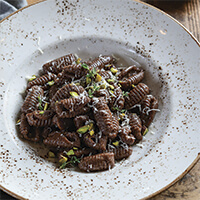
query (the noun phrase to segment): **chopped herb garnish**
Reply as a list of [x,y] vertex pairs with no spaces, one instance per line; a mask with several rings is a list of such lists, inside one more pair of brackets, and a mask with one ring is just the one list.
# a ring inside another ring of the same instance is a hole
[[123,113],[127,110],[125,109],[120,110],[118,107],[112,107],[113,110],[116,110],[122,113]]
[[28,80],[29,82],[35,80],[37,78],[36,75],[31,75],[33,76],[29,79]]
[[73,97],[76,97],[80,95],[76,94],[78,93],[73,91],[71,93],[70,91],[70,95]]
[[89,89],[88,94],[90,98],[93,98],[93,93],[92,89]]
[[38,106],[39,110],[43,110],[42,104],[42,100],[40,96],[38,96],[38,100],[39,104]]
[[94,128],[94,124],[93,123],[89,123],[91,124],[88,124],[89,128],[89,130],[92,130]]
[[77,133],[79,133],[83,134],[87,132],[89,130],[90,126],[91,125],[86,125],[82,127],[80,127],[77,131]]
[[135,86],[133,83],[132,85],[133,89]]
[[74,150],[78,150],[78,148],[77,147],[73,147]]
[[82,66],[82,67],[88,70],[89,70],[89,66],[86,64],[84,63],[80,65]]
[[54,85],[55,82],[52,80],[53,81],[49,81],[47,84],[50,86]]
[[74,166],[78,163],[80,162],[80,158],[79,160],[76,156],[72,156],[70,161],[62,163],[60,167],[60,169],[64,169],[67,165],[71,165]]
[[119,146],[119,141],[117,141],[115,142],[111,143],[115,146]]
[[129,93],[128,92],[124,92],[123,90],[123,96],[127,97]]
[[68,156],[74,155],[74,152],[72,148],[71,151],[70,149],[67,153],[67,157]]
[[100,89],[106,89],[106,84],[102,84],[101,86],[100,84]]
[[39,114],[44,114],[44,111],[40,111]]

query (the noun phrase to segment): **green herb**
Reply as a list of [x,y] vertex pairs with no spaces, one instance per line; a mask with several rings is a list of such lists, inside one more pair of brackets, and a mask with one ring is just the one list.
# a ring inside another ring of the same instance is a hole
[[31,75],[33,76],[29,79],[28,80],[29,82],[35,80],[37,78],[36,75]]
[[115,89],[113,85],[109,85],[109,87],[112,89],[110,90],[114,90]]
[[40,111],[39,114],[44,114],[44,111]]
[[94,135],[94,130],[91,130],[89,133],[91,136]]
[[89,89],[88,94],[90,98],[93,98],[93,93],[92,89]]
[[100,82],[102,79],[101,74],[100,76],[97,72],[95,80],[96,82]]
[[88,70],[89,70],[89,66],[86,64],[84,63],[80,65],[82,66],[82,67]]
[[42,100],[40,96],[38,96],[38,100],[39,104],[38,106],[39,110],[43,110],[42,104]]
[[62,163],[60,167],[60,169],[63,169],[68,165],[74,166],[78,163],[80,163],[80,158],[79,160],[76,156],[72,156],[70,161]]
[[55,82],[52,80],[53,81],[49,81],[47,84],[50,86],[54,85]]
[[127,97],[129,93],[128,92],[124,92],[123,90],[123,96]]
[[77,147],[73,147],[74,150],[78,150],[78,148]]
[[125,109],[120,110],[118,107],[112,107],[113,110],[116,110],[122,113],[123,113],[127,110]]
[[87,77],[86,78],[86,84],[90,84],[92,82],[91,78]]
[[76,62],[78,64],[82,63],[81,62],[81,58],[78,58]]

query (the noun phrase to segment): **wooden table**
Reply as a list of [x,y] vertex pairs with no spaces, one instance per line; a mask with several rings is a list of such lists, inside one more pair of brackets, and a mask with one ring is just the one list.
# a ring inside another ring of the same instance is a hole
[[[199,42],[200,40],[200,0],[143,0],[143,1],[152,5],[164,11],[176,19],[181,23],[196,37]],[[173,186],[154,197],[150,200],[169,200],[173,199],[180,200],[200,200],[200,160],[193,168],[191,171],[175,184]],[[2,192],[0,195],[0,199],[4,200],[7,199],[14,200],[14,198]],[[38,2],[41,0],[27,0],[29,5],[36,2]]]

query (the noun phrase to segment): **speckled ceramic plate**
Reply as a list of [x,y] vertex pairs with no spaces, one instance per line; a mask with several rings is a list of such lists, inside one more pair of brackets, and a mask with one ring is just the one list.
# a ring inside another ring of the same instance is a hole
[[[199,88],[200,66],[200,50],[199,43],[181,25],[165,14],[154,8],[142,3],[129,0],[87,0],[81,1],[77,0],[48,0],[21,10],[0,23],[0,68],[0,110],[1,114],[0,125],[0,146],[1,150],[0,175],[0,188],[19,199],[114,199],[140,199],[149,197],[163,190],[184,175],[197,160],[200,150],[199,118],[200,112],[199,108],[200,92]],[[51,161],[41,158],[40,155],[45,153],[43,149],[19,139],[17,135],[16,123],[17,117],[22,101],[21,93],[26,85],[26,76],[37,73],[43,63],[51,59],[56,58],[70,52],[75,53],[84,58],[92,57],[102,54],[113,54],[120,58],[120,62],[128,64],[134,63],[143,67],[146,71],[146,82],[150,87],[153,93],[159,100],[160,111],[156,116],[154,123],[146,137],[140,145],[133,147],[133,154],[128,160],[118,163],[112,170],[98,173],[82,173],[72,170],[57,170]]]

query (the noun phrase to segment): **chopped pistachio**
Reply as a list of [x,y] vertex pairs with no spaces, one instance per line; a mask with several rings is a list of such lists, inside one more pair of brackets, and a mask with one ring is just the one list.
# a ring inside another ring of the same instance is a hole
[[125,113],[121,113],[119,116],[121,121],[124,119]]
[[53,81],[49,81],[48,84],[50,86],[54,85],[55,82],[52,80]]
[[37,78],[36,75],[32,75],[32,77],[28,79],[29,82],[35,80]]
[[51,158],[55,158],[55,154],[53,152],[49,151],[48,153],[48,157]]
[[118,145],[119,147],[119,141],[115,141],[117,142],[113,142],[112,144],[117,147]]
[[67,154],[69,156],[74,155],[74,153],[73,149],[72,149],[68,151]]
[[61,155],[62,158],[59,160],[60,165],[61,164],[65,163],[68,159],[67,157]]
[[114,79],[107,79],[107,81],[108,83],[113,82],[114,82]]
[[108,86],[112,89],[110,90],[114,90],[114,86],[113,85],[110,85]]
[[89,126],[89,130],[92,130],[94,128],[94,124],[92,123],[91,123],[87,126]]
[[44,108],[44,110],[47,110],[48,104],[49,103],[45,103]]
[[80,96],[76,93],[78,92],[72,92],[74,91],[70,92],[70,95],[74,97]]
[[148,130],[148,129],[147,127],[143,133],[143,137],[144,136],[147,134]]
[[117,69],[112,67],[110,70],[113,74],[115,74],[119,71]]
[[94,130],[91,130],[89,133],[91,136],[94,135]]
[[39,114],[44,114],[44,111],[40,111]]
[[118,83],[118,85],[121,89],[122,85]]
[[101,74],[100,76],[97,72],[95,80],[96,82],[100,82],[102,79]]
[[90,79],[92,78],[86,77],[86,84],[90,84],[92,80]]
[[76,62],[78,64],[80,64],[82,59],[80,58],[78,58]]
[[88,125],[84,125],[86,126],[80,127],[77,131],[77,133],[81,133],[81,134],[85,133],[89,130],[90,126]]
[[16,125],[20,125],[21,121],[21,119],[19,119],[18,121],[17,119]]
[[101,89],[106,89],[106,84],[103,84],[101,85],[100,86]]

